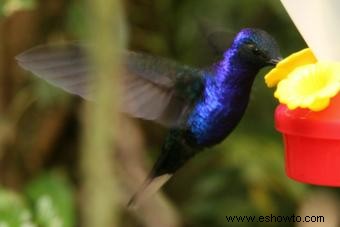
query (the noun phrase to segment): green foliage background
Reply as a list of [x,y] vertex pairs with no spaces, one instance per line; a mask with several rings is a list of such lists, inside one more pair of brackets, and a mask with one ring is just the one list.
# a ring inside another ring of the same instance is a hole
[[[272,91],[265,87],[263,77],[269,69],[265,69],[258,75],[253,90],[249,107],[244,118],[233,134],[221,144],[199,155],[180,171],[176,176],[164,189],[181,217],[182,226],[206,227],[235,226],[235,223],[227,223],[225,215],[293,215],[301,202],[315,187],[307,186],[288,179],[284,172],[284,161],[283,148],[280,134],[274,130],[273,112],[277,103],[273,98]],[[41,218],[34,204],[42,195],[48,195],[53,208],[63,221],[63,226],[76,226],[77,214],[74,210],[82,208],[73,204],[79,193],[78,175],[72,162],[78,158],[69,154],[79,149],[78,136],[80,129],[77,114],[80,108],[80,100],[22,72],[17,72],[20,77],[7,101],[11,103],[1,113],[1,130],[15,131],[16,141],[5,146],[1,158],[7,162],[16,163],[7,167],[3,167],[3,171],[28,172],[9,175],[17,183],[12,183],[8,176],[1,175],[3,187],[0,192],[0,222],[6,220],[4,214],[21,212],[29,213],[30,220],[42,226],[51,226]],[[266,30],[276,38],[281,47],[283,56],[303,48],[305,44],[279,1],[265,0],[223,0],[128,0],[124,1],[129,32],[129,49],[146,52],[174,59],[185,64],[203,67],[210,64],[215,59],[198,27],[198,20],[207,18],[219,27],[236,32],[244,27],[257,27]],[[21,12],[34,12],[40,19],[36,22],[41,34],[32,41],[31,45],[53,40],[86,40],[86,20],[91,20],[87,15],[83,1],[79,0],[68,1],[58,0],[41,1],[25,0],[1,0],[0,4],[2,24],[9,20],[15,20]],[[54,142],[48,148],[51,153],[39,167],[32,166],[19,162],[32,155],[29,150],[41,139],[37,124],[49,114],[60,109],[68,113]],[[137,122],[142,128],[150,158],[154,160],[163,139],[164,129],[147,122]],[[120,226],[139,226],[132,216],[125,212],[126,217]],[[265,223],[269,226],[294,226],[294,223]],[[264,226],[260,223],[242,223],[242,226]],[[48,4],[57,7],[59,13],[51,12]],[[17,53],[29,47],[29,43],[16,49]],[[62,169],[61,173],[48,172],[54,168]],[[25,105],[30,102],[35,103],[25,109]],[[15,151],[17,156],[13,158],[9,154]],[[10,5],[15,8],[11,11],[7,11]],[[3,29],[2,39],[7,36]],[[30,38],[33,34],[23,34]],[[18,223],[9,226],[20,226]]]

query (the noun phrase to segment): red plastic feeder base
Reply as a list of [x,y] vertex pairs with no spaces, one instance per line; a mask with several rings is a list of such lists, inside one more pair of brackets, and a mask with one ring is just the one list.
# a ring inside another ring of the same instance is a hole
[[279,105],[276,110],[275,115],[275,121],[276,129],[283,134],[285,148],[286,172],[289,177],[295,180],[306,183],[329,186],[340,186],[340,95],[338,95],[331,100],[330,105],[325,110],[318,112],[314,112],[307,109],[302,109],[290,110],[284,105]]

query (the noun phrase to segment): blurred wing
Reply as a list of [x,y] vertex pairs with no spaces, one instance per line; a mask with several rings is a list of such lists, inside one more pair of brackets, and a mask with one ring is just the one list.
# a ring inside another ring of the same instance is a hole
[[91,70],[87,61],[84,48],[77,44],[71,44],[69,45],[42,45],[31,49],[17,56],[16,59],[19,65],[23,68],[29,71],[53,85],[59,87],[72,94],[78,95],[88,100],[92,100],[91,93],[87,84],[91,83],[90,72]]
[[[122,98],[122,111],[127,113],[134,117],[157,121],[162,124],[170,127],[179,125],[185,117],[195,100],[201,94],[203,87],[201,72],[186,66],[179,65],[175,62],[166,59],[158,58],[145,54],[131,52],[127,52],[125,57],[124,66],[125,72],[122,78],[123,97]],[[20,66],[56,86],[61,88],[70,93],[78,95],[88,100],[93,100],[92,92],[89,85],[92,81],[91,75],[93,71],[88,63],[83,46],[74,43],[65,45],[49,45],[39,46],[23,53],[16,58]]]
[[235,32],[228,30],[224,29],[222,26],[218,26],[213,22],[208,19],[205,19],[201,18],[198,23],[200,30],[205,38],[207,42],[209,45],[217,55],[222,55],[231,45],[233,41],[236,34]]
[[230,32],[219,30],[221,31],[215,31],[207,35],[207,40],[210,46],[212,47],[216,54],[220,55],[222,54],[231,46],[233,38],[235,35],[235,34]]

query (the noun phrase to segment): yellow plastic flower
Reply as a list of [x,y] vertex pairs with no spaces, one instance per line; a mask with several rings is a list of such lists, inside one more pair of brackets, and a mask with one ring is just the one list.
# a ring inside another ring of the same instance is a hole
[[292,110],[298,108],[308,108],[314,111],[321,111],[329,105],[330,99],[338,93],[340,89],[340,63],[328,62],[318,62],[311,50],[308,48],[291,55],[283,60],[272,70],[265,76],[265,81],[268,87],[273,87],[277,84],[277,89],[274,94],[274,95],[281,103],[286,104],[288,108]]
[[275,97],[279,99],[280,103],[286,104],[289,109],[294,109],[298,107],[304,108],[308,108],[314,111],[321,111],[329,105],[330,99],[338,93],[340,89],[340,63],[322,62],[318,62],[314,64],[303,65],[295,69],[287,75],[281,76],[283,77],[287,76],[286,78],[280,81],[274,94]]
[[289,56],[283,60],[278,63],[275,68],[270,71],[265,77],[265,81],[268,87],[273,87],[277,85],[277,83],[283,79],[291,72],[297,67],[303,65],[316,63],[317,61],[314,55],[310,49],[306,48]]

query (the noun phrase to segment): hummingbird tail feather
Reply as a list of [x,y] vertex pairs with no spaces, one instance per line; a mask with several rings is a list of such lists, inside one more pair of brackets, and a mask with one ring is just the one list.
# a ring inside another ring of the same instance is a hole
[[141,189],[139,190],[132,196],[127,205],[128,208],[136,208],[140,206],[145,200],[151,196],[161,188],[172,176],[172,174],[163,174],[163,175],[152,178],[147,178],[141,187]]

